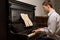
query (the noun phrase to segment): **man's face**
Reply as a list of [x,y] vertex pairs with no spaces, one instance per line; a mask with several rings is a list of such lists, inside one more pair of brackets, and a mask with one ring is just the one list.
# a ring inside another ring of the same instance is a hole
[[48,13],[49,11],[49,7],[44,5],[43,6],[44,11]]

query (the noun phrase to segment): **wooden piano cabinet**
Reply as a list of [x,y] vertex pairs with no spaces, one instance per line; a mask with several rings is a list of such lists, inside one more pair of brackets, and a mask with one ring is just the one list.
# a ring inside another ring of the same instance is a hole
[[47,27],[48,16],[37,16],[36,15],[35,20],[39,27]]
[[[35,27],[35,8],[36,6],[22,2],[21,2],[14,0],[9,0],[9,22],[8,26],[9,24],[8,30],[9,28],[8,33],[8,40],[36,40],[32,37],[33,38],[29,38],[27,35],[33,32],[30,32],[35,29],[36,25]],[[33,23],[34,25],[32,27],[26,28],[26,27],[23,20],[21,18],[20,13],[25,13],[29,15],[29,17]],[[18,34],[17,35],[17,33],[18,33]]]

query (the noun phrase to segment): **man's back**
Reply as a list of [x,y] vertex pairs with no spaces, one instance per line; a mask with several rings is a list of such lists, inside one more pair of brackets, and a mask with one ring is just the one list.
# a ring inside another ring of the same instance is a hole
[[59,14],[55,12],[57,11],[53,10],[52,11],[48,13],[49,18],[48,21],[48,28],[51,33],[54,33],[58,27],[59,21]]
[[[50,36],[56,40],[58,40],[59,39],[60,40],[59,38],[60,38],[60,15],[55,11],[54,10],[50,16],[49,15],[48,25],[48,29],[49,29],[52,34],[53,32],[53,36]],[[55,34],[55,35],[54,36],[54,34]]]

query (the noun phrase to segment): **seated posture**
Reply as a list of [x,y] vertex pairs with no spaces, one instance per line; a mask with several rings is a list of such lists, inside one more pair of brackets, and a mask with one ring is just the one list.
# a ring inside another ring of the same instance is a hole
[[48,2],[43,2],[42,6],[43,6],[44,11],[46,11],[47,12],[49,17],[48,20],[48,27],[40,28],[37,29],[32,31],[33,32],[37,33],[41,31],[46,33],[47,35],[41,37],[36,40],[54,40],[50,38],[53,37],[56,31],[59,26],[58,27],[59,23],[59,19],[60,21],[59,15],[55,10],[52,5]]

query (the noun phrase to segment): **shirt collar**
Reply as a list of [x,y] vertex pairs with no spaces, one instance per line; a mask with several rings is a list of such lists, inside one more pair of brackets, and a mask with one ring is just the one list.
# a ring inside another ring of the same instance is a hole
[[48,13],[48,17],[49,16],[54,13],[51,13],[55,11],[53,8],[49,13]]

